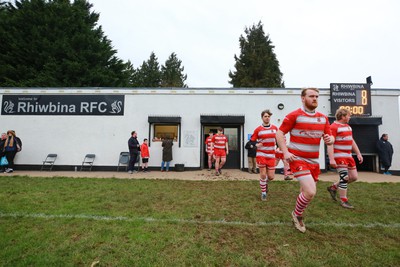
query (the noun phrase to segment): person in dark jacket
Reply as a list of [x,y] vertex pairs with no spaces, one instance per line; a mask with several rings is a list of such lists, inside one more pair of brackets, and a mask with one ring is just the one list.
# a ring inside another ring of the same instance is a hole
[[[4,147],[5,142],[7,138],[7,134],[6,133],[2,133],[1,135],[0,142],[0,158],[4,156],[5,156]],[[5,170],[3,166],[0,166],[0,170],[1,174]]]
[[128,146],[130,154],[130,159],[128,169],[128,173],[131,174],[138,171],[134,170],[134,168],[135,164],[138,160],[140,149],[140,145],[137,139],[137,135],[136,131],[133,131],[132,130],[130,139],[128,141]]
[[384,174],[386,175],[390,175],[392,174],[388,171],[391,165],[392,161],[392,157],[394,152],[392,144],[388,141],[388,134],[382,134],[381,138],[378,140],[377,144],[377,148],[380,160],[381,165],[384,169]]
[[170,163],[173,159],[172,153],[172,149],[173,143],[172,139],[167,138],[162,141],[162,145],[163,149],[162,158],[161,170],[163,173],[164,169],[164,165],[166,165],[166,169],[167,173],[169,171]]
[[5,173],[12,173],[14,170],[14,159],[16,154],[19,150],[21,146],[20,141],[20,139],[15,136],[15,132],[11,130],[10,130],[8,131],[7,132],[7,137],[5,141],[3,146],[3,150],[8,162],[8,165],[6,166]]
[[248,172],[251,173],[257,173],[256,156],[257,150],[257,146],[256,148],[255,143],[249,140],[245,145],[245,149],[249,150],[248,151]]

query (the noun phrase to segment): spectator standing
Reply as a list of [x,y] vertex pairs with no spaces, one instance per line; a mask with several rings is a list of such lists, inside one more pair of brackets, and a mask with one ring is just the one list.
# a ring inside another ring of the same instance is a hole
[[[5,157],[4,146],[5,142],[7,138],[7,134],[6,133],[2,133],[1,135],[0,142],[0,157],[1,159],[4,155]],[[3,166],[0,166],[0,170],[1,174],[5,170]]]
[[173,143],[172,139],[168,138],[167,138],[162,141],[162,144],[163,150],[162,157],[161,172],[165,171],[164,170],[164,165],[165,167],[167,172],[169,171],[170,163],[173,159],[172,151]]
[[212,165],[215,161],[214,153],[212,145],[212,141],[213,135],[214,134],[211,130],[209,133],[209,136],[206,138],[205,143],[206,152],[208,157],[208,171],[211,171],[212,167]]
[[223,173],[222,172],[221,170],[224,165],[226,161],[226,157],[229,153],[228,139],[223,133],[223,129],[221,126],[218,130],[217,134],[213,136],[212,141],[212,147],[214,151],[215,159],[215,164],[216,176],[218,176]]
[[6,165],[5,173],[12,173],[14,170],[14,160],[16,153],[20,151],[22,146],[21,140],[15,136],[15,131],[11,130],[7,131],[7,137],[5,141],[3,146],[4,148],[4,153],[7,159],[8,163],[7,167]]
[[380,161],[381,165],[384,169],[384,173],[382,173],[386,175],[390,175],[392,174],[388,171],[391,166],[392,161],[392,157],[394,152],[392,144],[388,141],[388,134],[384,133],[378,141],[377,143],[377,147]]
[[[295,208],[292,212],[292,220],[296,229],[303,233],[307,230],[303,219],[303,213],[316,194],[316,184],[320,172],[319,157],[320,139],[323,138],[325,145],[333,145],[334,139],[331,134],[330,125],[328,119],[324,114],[317,112],[319,92],[318,88],[304,88],[301,93],[302,107],[286,115],[276,135],[277,142],[284,155],[284,160],[289,160],[290,168],[300,185],[300,193],[297,198]],[[290,143],[286,146],[284,135],[290,131]]]
[[253,173],[257,173],[256,159],[257,149],[257,148],[254,143],[249,140],[245,145],[245,149],[247,149],[248,153],[248,171],[250,174]]
[[257,148],[256,159],[260,172],[260,178],[259,183],[261,190],[261,200],[266,202],[268,191],[269,191],[268,184],[270,181],[274,180],[275,174],[275,164],[276,135],[278,128],[274,125],[270,123],[272,112],[268,109],[261,112],[262,125],[258,126],[254,131],[252,135],[250,140]]
[[137,135],[136,131],[133,131],[132,130],[130,139],[128,141],[128,146],[130,154],[130,159],[128,169],[128,173],[131,174],[134,172],[138,172],[135,170],[134,169],[135,164],[137,161],[139,156],[140,146],[140,145],[137,139]]
[[327,147],[330,164],[333,168],[336,168],[339,175],[339,180],[331,185],[327,189],[334,201],[337,201],[336,196],[337,191],[339,188],[340,202],[341,206],[349,209],[353,209],[353,206],[349,203],[347,195],[348,184],[357,181],[358,175],[355,162],[352,156],[352,151],[354,151],[360,164],[363,162],[363,158],[359,149],[352,135],[352,128],[348,125],[351,115],[350,111],[346,109],[341,108],[337,110],[335,115],[336,121],[331,124],[330,128],[335,141],[333,145]]
[[148,140],[146,137],[143,141],[142,145],[140,147],[142,162],[142,171],[144,172],[148,172],[148,163],[150,155],[149,150],[148,144]]

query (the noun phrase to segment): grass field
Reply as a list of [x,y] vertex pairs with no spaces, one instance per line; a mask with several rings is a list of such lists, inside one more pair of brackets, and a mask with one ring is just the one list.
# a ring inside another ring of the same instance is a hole
[[268,202],[259,201],[259,186],[257,181],[196,181],[99,179],[77,178],[35,178],[2,176],[0,180],[0,266],[111,266],[400,266],[400,183],[384,183],[370,184],[358,182],[349,186],[350,201],[355,206],[355,210],[346,210],[331,200],[326,188],[329,183],[319,182],[317,195],[305,213],[307,230],[304,235],[293,228],[289,212],[293,210],[298,190],[298,183],[281,181],[271,182]]

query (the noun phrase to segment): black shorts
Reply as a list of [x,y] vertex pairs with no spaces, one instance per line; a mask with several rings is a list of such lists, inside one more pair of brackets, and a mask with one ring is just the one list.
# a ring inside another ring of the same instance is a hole
[[148,160],[150,159],[146,158],[142,158],[142,163],[148,163]]

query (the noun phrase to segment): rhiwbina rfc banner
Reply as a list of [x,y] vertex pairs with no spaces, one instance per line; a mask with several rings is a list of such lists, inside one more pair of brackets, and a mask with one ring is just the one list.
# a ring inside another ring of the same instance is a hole
[[78,115],[82,116],[87,115],[118,116],[124,116],[124,95],[3,95],[2,100],[2,106],[1,115]]

